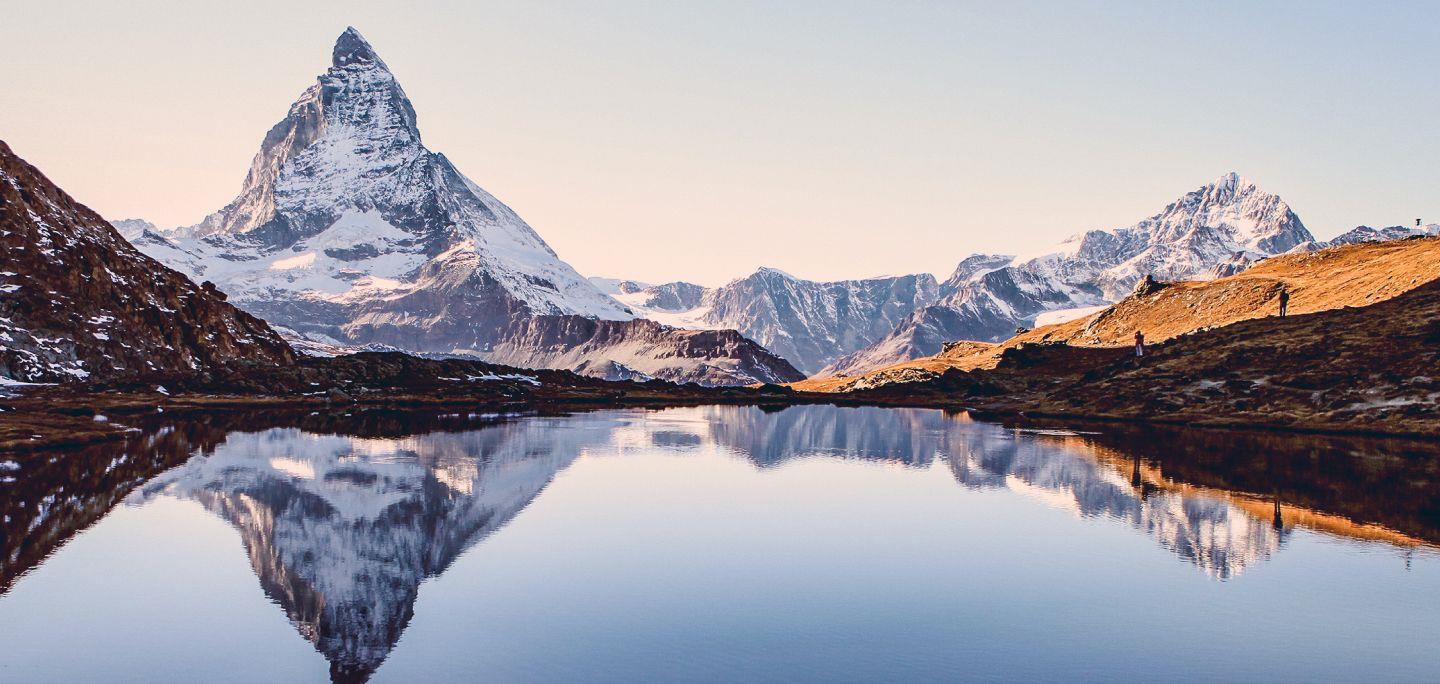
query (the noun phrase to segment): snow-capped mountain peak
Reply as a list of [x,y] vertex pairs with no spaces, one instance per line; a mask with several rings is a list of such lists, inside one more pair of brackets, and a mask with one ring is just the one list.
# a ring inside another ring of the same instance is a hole
[[448,158],[423,146],[414,108],[393,73],[359,32],[350,27],[336,40],[330,67],[292,103],[284,118],[266,134],[236,199],[195,226],[166,233],[142,231],[134,240],[141,249],[193,277],[211,281],[237,305],[305,337],[355,346],[379,344],[417,352],[477,356],[514,365],[568,368],[591,374],[637,376],[720,384],[798,380],[796,369],[737,334],[697,334],[634,320],[633,313],[567,264],[510,208],[463,175]]
[[442,284],[468,292],[469,296],[512,300],[505,308],[543,315],[575,315],[623,321],[633,316],[562,261],[537,233],[504,204],[461,174],[447,158],[423,147],[414,108],[396,78],[370,44],[352,26],[335,41],[331,66],[291,105],[284,119],[267,133],[235,200],[194,227],[175,231],[176,247],[198,257],[176,265],[194,265],[193,276],[212,280],[239,302],[259,301],[268,306],[280,298],[298,300],[285,307],[307,320],[278,322],[299,329],[315,322],[314,310],[415,292],[428,272],[445,271]]

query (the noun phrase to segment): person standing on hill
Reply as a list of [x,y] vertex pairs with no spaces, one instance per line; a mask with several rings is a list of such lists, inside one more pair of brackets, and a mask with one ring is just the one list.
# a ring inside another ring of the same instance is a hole
[[1283,318],[1288,314],[1288,304],[1290,296],[1287,288],[1282,284],[1279,294],[1279,316]]
[[1138,362],[1145,354],[1145,339],[1142,331],[1137,330],[1135,333],[1135,356]]

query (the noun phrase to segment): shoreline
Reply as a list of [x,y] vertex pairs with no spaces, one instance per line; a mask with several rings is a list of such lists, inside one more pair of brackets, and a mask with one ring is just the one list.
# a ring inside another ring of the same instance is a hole
[[403,392],[338,400],[322,395],[207,394],[138,392],[85,392],[62,386],[51,386],[0,398],[0,454],[69,449],[125,439],[139,431],[131,422],[151,423],[159,416],[193,420],[215,412],[381,411],[428,412],[452,409],[509,414],[555,414],[624,408],[651,409],[708,405],[750,405],[775,409],[804,405],[831,405],[841,407],[921,408],[970,413],[975,419],[1000,423],[1017,420],[1059,423],[1074,427],[1078,424],[1157,426],[1233,432],[1248,431],[1282,434],[1399,439],[1430,443],[1440,442],[1440,435],[1403,429],[1381,429],[1255,421],[1218,417],[1201,421],[1173,418],[1056,411],[1010,405],[991,406],[923,393],[905,397],[787,391],[773,388],[736,387],[704,388],[681,386],[653,387],[635,382],[632,387],[571,387],[519,397],[476,386],[473,391],[428,395]]

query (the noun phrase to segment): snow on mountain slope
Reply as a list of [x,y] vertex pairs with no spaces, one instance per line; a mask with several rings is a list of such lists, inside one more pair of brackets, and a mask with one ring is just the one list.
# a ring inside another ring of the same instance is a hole
[[631,280],[590,276],[588,280],[604,293],[612,296],[631,293],[651,286],[652,285]]
[[1258,188],[1252,181],[1231,172],[1167,205],[1161,212],[1128,227],[1112,230],[1093,230],[1071,237],[1052,249],[1015,257],[999,267],[995,257],[970,257],[946,284],[938,303],[917,310],[881,341],[843,358],[821,371],[820,375],[848,375],[940,352],[943,343],[962,339],[996,341],[1009,337],[1019,327],[1031,327],[1044,312],[1102,305],[1124,298],[1147,273],[1161,280],[1181,280],[1207,277],[1217,265],[1241,255],[1259,257],[1283,253],[1315,239],[1283,200]]
[[[623,322],[633,320],[633,312],[569,266],[511,209],[461,174],[446,158],[422,145],[414,108],[387,66],[354,28],[348,28],[333,47],[332,66],[292,104],[285,118],[267,133],[236,199],[195,226],[164,232],[139,228],[134,245],[194,278],[211,281],[241,307],[307,337],[321,336],[349,345],[388,345],[416,352],[485,355],[504,347],[508,364],[551,368],[556,358],[574,359],[575,368],[605,368],[611,350],[594,338],[585,339],[586,354],[573,354],[577,340],[526,338],[534,347],[522,348],[502,336],[538,316]],[[615,325],[599,327],[633,336],[644,332],[654,356],[641,365],[680,381],[720,377],[678,352],[702,341],[689,334]],[[707,352],[742,365],[771,360],[751,342],[752,349],[729,345]],[[761,376],[783,378],[795,372],[787,365],[755,370]],[[555,321],[535,328],[570,331],[586,323]],[[634,362],[634,348],[615,352]]]

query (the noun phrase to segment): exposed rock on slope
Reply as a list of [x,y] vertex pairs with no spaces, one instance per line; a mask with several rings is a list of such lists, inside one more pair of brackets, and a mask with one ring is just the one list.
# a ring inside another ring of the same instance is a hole
[[[460,173],[446,158],[422,145],[414,108],[391,71],[353,27],[342,34],[334,47],[331,66],[291,107],[286,117],[267,133],[236,199],[197,225],[168,233],[143,230],[134,243],[151,255],[196,277],[214,281],[235,303],[270,321],[309,336],[354,345],[390,345],[415,352],[484,355],[503,346],[505,363],[544,368],[563,356],[581,370],[606,367],[612,351],[625,357],[636,352],[589,344],[586,355],[564,346],[569,338],[526,337],[535,347],[523,348],[503,334],[514,329],[569,329],[598,326],[592,320],[626,321],[634,315],[570,267],[513,211]],[[692,336],[650,330],[652,355],[644,365],[667,377],[707,381],[716,375],[676,350],[697,343]],[[744,348],[751,361],[761,358],[758,348]],[[784,378],[786,369],[778,367],[765,371]],[[533,318],[549,316],[558,319],[532,325]]]
[[143,373],[187,373],[211,369],[238,361],[284,363],[294,360],[293,351],[263,322],[225,302],[224,296],[199,286],[136,250],[96,213],[78,203],[0,141],[0,296],[0,377],[26,381],[96,380]]
[[1282,253],[1314,239],[1287,204],[1277,196],[1260,190],[1254,183],[1231,172],[1184,196],[1157,214],[1125,229],[1088,231],[1040,254],[1016,257],[1004,265],[982,259],[983,267],[962,268],[935,305],[917,310],[884,339],[827,367],[819,375],[852,375],[891,364],[938,353],[944,342],[962,339],[994,341],[1008,337],[1018,326],[1029,327],[1041,313],[1105,304],[1125,297],[1141,277],[1148,274],[1165,281],[1203,277],[1216,265],[1234,258],[1237,253],[1259,257]]

